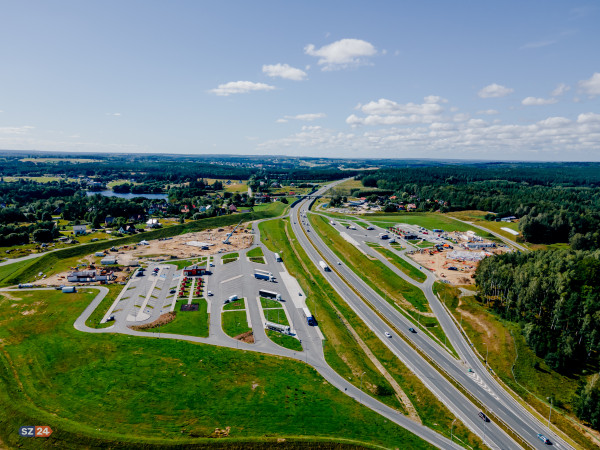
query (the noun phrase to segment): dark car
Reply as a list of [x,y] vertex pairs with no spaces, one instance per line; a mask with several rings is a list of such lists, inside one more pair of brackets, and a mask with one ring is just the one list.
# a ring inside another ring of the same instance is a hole
[[411,333],[417,333],[417,332],[414,328],[410,327],[409,330]]
[[176,290],[175,289],[171,289],[169,292],[171,293],[169,294],[175,294],[176,292]]
[[479,412],[478,415],[483,421],[488,422],[491,420],[482,412]]
[[550,445],[553,443],[546,437],[542,434],[541,433],[537,435],[540,440],[544,443]]

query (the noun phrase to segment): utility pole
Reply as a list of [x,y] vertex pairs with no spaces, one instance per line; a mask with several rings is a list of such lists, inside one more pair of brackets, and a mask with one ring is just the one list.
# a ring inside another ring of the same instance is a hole
[[457,419],[456,418],[452,421],[451,428],[451,442],[453,442],[453,428],[454,424]]
[[551,397],[547,397],[548,400],[550,400],[550,408],[548,422],[548,428],[550,432],[551,418],[551,414],[553,405],[553,401]]

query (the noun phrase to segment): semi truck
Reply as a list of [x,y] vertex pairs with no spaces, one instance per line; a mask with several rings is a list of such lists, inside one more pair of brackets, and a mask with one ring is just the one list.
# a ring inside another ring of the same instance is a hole
[[259,289],[259,296],[270,299],[281,301],[282,299],[281,294],[279,294],[275,292],[261,289],[260,291]]
[[316,321],[314,317],[310,312],[308,308],[304,307],[306,308],[302,308],[303,311],[305,316],[306,316],[307,322],[309,326],[315,326],[317,325]]
[[255,278],[272,282],[275,280],[273,274],[270,272],[258,269],[255,269],[254,276]]
[[277,262],[282,262],[282,259],[280,255],[278,254],[280,253],[275,253],[275,258]]
[[329,272],[330,270],[330,269],[327,264],[323,261],[321,261],[323,260],[319,261],[319,265],[325,272]]

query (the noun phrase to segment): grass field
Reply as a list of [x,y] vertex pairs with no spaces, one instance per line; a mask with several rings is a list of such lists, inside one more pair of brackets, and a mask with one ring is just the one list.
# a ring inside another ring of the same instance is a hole
[[[176,309],[176,318],[171,322],[160,327],[158,331],[162,333],[167,333],[178,334],[202,337],[209,337],[209,315],[207,309],[207,302],[203,299],[197,299],[192,302],[199,305],[199,311],[181,311],[181,306],[188,302],[177,302]],[[157,329],[153,329],[150,331],[157,331]]]
[[124,286],[116,284],[118,285],[110,285],[104,286],[109,289],[109,293],[105,296],[98,307],[97,307],[86,321],[86,325],[93,328],[104,328],[113,325],[113,322],[109,321],[103,324],[100,323],[100,322],[118,295],[123,290]]
[[403,272],[418,282],[422,282],[426,280],[426,275],[396,254],[388,249],[378,244],[368,245],[373,248],[391,262]]
[[[154,449],[193,444],[200,445],[220,443],[219,448],[272,448],[278,438],[317,440],[349,440],[361,446],[432,448],[413,435],[368,410],[330,386],[311,368],[300,362],[265,355],[179,341],[106,334],[87,334],[76,331],[71,325],[96,294],[83,292],[66,296],[56,291],[39,293],[22,291],[0,296],[0,386],[0,438],[3,447],[32,449],[47,448],[109,448]],[[42,442],[38,439],[20,438],[16,431],[22,424],[43,424],[51,426],[54,433]],[[214,440],[215,429],[231,427],[227,440]]]
[[[327,362],[336,371],[358,387],[362,384],[356,374],[365,373],[363,388],[372,396],[404,413],[407,411],[394,396],[379,395],[382,391],[391,389],[390,384],[373,365],[348,329],[345,322],[350,323],[382,364],[403,388],[410,398],[423,422],[447,436],[454,418],[446,408],[421,382],[407,367],[402,364],[338,295],[312,263],[293,235],[287,220],[271,220],[260,224],[261,238],[270,250],[285,255],[284,259],[287,270],[297,279],[307,296],[307,305],[319,322],[319,327],[325,335],[324,351]],[[453,435],[465,441],[475,448],[483,448],[479,440],[461,423],[456,422]]]
[[264,254],[261,247],[255,247],[247,252],[246,255],[251,258],[254,257],[263,257],[264,255]]
[[263,309],[264,316],[267,321],[275,323],[286,326],[290,325],[285,312],[283,308],[277,308],[275,309]]
[[236,261],[239,257],[239,253],[235,252],[236,253],[230,253],[222,256],[222,263],[225,264]]
[[497,222],[484,220],[484,216],[488,213],[484,211],[472,210],[467,210],[463,211],[458,211],[447,214],[461,220],[470,221],[477,225],[488,229],[503,236],[514,242],[516,241],[517,236],[502,229],[503,228],[508,228],[518,232],[519,230],[519,224],[515,222]]
[[222,327],[224,332],[231,337],[234,337],[252,330],[249,326],[248,327],[246,312],[245,310],[233,310],[233,311],[222,312]]
[[270,299],[262,297],[260,297],[261,305],[264,308],[282,308],[282,304],[277,301]]
[[302,351],[302,346],[299,340],[291,336],[285,335],[275,331],[271,330],[266,330],[267,336],[276,344],[294,351]]
[[[578,386],[579,378],[563,376],[549,368],[543,359],[537,357],[527,345],[521,329],[517,324],[500,319],[477,301],[474,296],[458,297],[459,293],[458,288],[437,282],[433,288],[459,321],[480,354],[485,358],[487,349],[489,348],[488,359],[490,366],[503,381],[546,417],[549,410],[549,402],[538,400],[553,397],[554,406],[569,415],[573,415],[571,404]],[[597,448],[584,438],[582,432],[574,427],[571,421],[560,415],[552,413],[552,422],[558,425],[564,430],[580,445],[586,448]],[[511,372],[513,364],[516,381]]]
[[245,298],[241,298],[237,300],[224,305],[223,310],[227,311],[232,310],[245,309]]

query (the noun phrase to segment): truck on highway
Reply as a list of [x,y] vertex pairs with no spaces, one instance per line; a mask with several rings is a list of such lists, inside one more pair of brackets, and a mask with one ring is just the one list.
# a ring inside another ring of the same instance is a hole
[[307,322],[309,326],[315,326],[317,325],[316,321],[314,317],[310,312],[308,308],[302,308],[303,311],[305,316],[306,316]]
[[264,270],[256,269],[255,268],[254,277],[257,279],[265,280],[267,281],[274,282],[274,277],[272,273]]
[[327,264],[323,261],[321,261],[323,260],[319,261],[319,265],[325,272],[329,272],[330,270],[330,269]]
[[264,290],[260,289],[262,290],[259,290],[259,296],[262,297],[279,301],[283,300],[282,299],[282,295],[272,291]]

